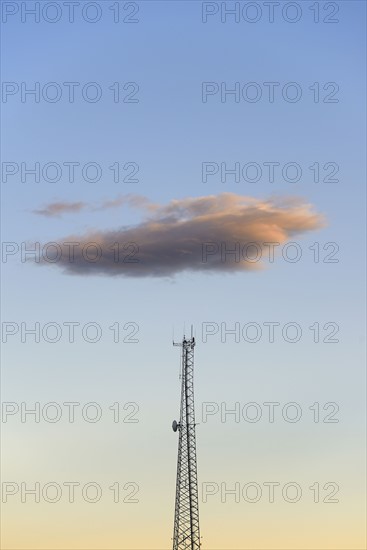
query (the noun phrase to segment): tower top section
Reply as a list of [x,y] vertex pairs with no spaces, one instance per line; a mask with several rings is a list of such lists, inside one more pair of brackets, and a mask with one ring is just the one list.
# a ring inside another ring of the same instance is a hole
[[191,349],[194,348],[195,344],[195,339],[196,338],[192,337],[189,339],[187,339],[184,335],[182,342],[173,342],[174,347],[175,346],[177,346],[188,349],[187,348]]
[[193,348],[195,345],[195,339],[193,335],[193,327],[191,324],[191,336],[190,338],[186,338],[186,337],[184,334],[182,342],[174,342],[173,340],[173,345],[175,346],[179,346],[183,348],[189,349],[193,349]]

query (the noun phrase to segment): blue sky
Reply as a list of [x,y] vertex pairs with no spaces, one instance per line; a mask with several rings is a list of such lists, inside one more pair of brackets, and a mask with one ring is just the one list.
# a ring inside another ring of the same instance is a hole
[[[32,212],[53,202],[85,202],[94,205],[132,192],[161,205],[177,200],[230,192],[264,200],[273,197],[298,196],[326,218],[328,226],[296,237],[305,254],[296,265],[280,260],[260,272],[220,273],[179,273],[174,278],[87,276],[70,276],[58,268],[22,263],[16,257],[3,264],[3,320],[17,322],[98,322],[104,333],[98,344],[88,344],[78,337],[73,345],[64,338],[58,343],[21,344],[18,334],[5,345],[3,375],[5,401],[68,401],[137,401],[142,409],[139,425],[121,440],[112,424],[101,430],[70,433],[70,427],[22,425],[13,423],[5,460],[11,479],[20,477],[26,459],[13,457],[29,453],[27,480],[36,479],[46,467],[49,477],[62,479],[65,466],[62,450],[82,439],[92,479],[106,469],[121,477],[121,463],[115,458],[127,449],[131,450],[123,470],[143,483],[147,502],[154,502],[156,480],[146,473],[143,457],[152,452],[151,468],[161,484],[161,515],[154,520],[165,524],[151,536],[151,548],[168,547],[173,511],[176,440],[169,431],[171,417],[177,416],[179,391],[177,350],[171,348],[172,330],[178,340],[184,328],[194,324],[198,341],[196,374],[198,409],[202,401],[298,401],[306,408],[316,402],[339,402],[341,423],[325,427],[307,423],[294,426],[201,425],[198,438],[201,478],[225,479],[230,468],[240,479],[249,447],[259,450],[249,456],[245,471],[266,479],[292,472],[291,478],[334,478],[347,488],[346,497],[330,520],[334,527],[332,541],[327,542],[329,520],[314,528],[321,538],[286,540],[274,535],[272,548],[337,548],[349,547],[362,548],[359,518],[361,507],[361,413],[363,409],[364,287],[365,108],[364,2],[340,2],[339,24],[313,23],[310,2],[299,2],[304,12],[300,22],[291,25],[278,16],[272,25],[263,18],[257,24],[221,22],[217,15],[203,25],[201,18],[202,2],[139,2],[139,24],[113,24],[105,1],[102,20],[92,25],[77,17],[75,23],[21,23],[18,15],[3,24],[2,80],[8,82],[98,82],[104,91],[100,103],[87,103],[78,96],[75,103],[20,102],[19,93],[2,104],[3,163],[96,162],[104,169],[100,182],[90,183],[77,176],[76,182],[21,182],[18,174],[2,184],[2,241],[57,241],[67,236],[114,229],[141,223],[143,212],[126,207],[43,217]],[[203,344],[200,331],[203,322],[244,325],[248,322],[297,322],[303,329],[302,341],[291,345],[277,338],[275,343],[221,342],[218,334]],[[273,183],[221,182],[219,177],[201,181],[202,162],[261,163],[298,163],[304,172],[300,182],[292,184],[279,177]],[[304,94],[298,103],[285,102],[277,92],[275,103],[222,102],[218,95],[201,102],[202,82],[249,83],[298,82]],[[113,344],[109,327],[115,322],[135,322],[140,326],[138,344]],[[139,103],[113,103],[108,87],[116,81],[139,83]],[[338,344],[313,343],[310,324],[336,322],[340,328]],[[114,162],[139,164],[139,183],[114,183],[109,168]],[[338,103],[314,103],[309,88],[314,82],[339,84]],[[309,248],[314,242],[339,244],[338,263],[314,263]],[[312,182],[310,164],[338,163],[338,183]],[[208,512],[204,506],[208,548],[224,548],[219,532],[215,539],[213,518],[224,513],[219,504]],[[129,533],[125,540],[114,523],[110,548],[144,548]],[[76,453],[68,468],[68,477],[82,476],[83,462]],[[103,450],[115,449],[112,462],[94,453],[96,439]],[[153,525],[147,505],[142,504],[131,525],[140,518]],[[59,452],[50,463],[51,451],[38,453],[49,437]],[[7,548],[19,548],[22,542],[8,529]],[[86,549],[85,524],[81,521],[77,544]],[[251,548],[239,532],[231,548]],[[33,533],[30,547],[50,547],[50,538],[41,543]],[[78,548],[72,534],[61,540],[64,548]],[[268,441],[272,441],[273,465],[258,459],[269,455]],[[234,533],[230,518],[238,509],[227,512],[223,524]],[[98,510],[103,523],[108,511]],[[253,525],[262,518],[259,509]],[[290,437],[297,444],[290,451]]]

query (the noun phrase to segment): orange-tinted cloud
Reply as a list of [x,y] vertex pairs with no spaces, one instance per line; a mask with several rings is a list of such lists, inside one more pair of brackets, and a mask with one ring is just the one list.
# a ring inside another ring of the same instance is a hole
[[86,208],[86,204],[83,202],[72,202],[61,201],[57,202],[51,203],[40,209],[33,210],[33,213],[44,216],[51,217],[58,217],[65,213],[75,213],[79,212],[85,208]]
[[131,194],[126,194],[128,195],[119,196],[115,199],[103,201],[93,205],[86,202],[78,201],[79,202],[61,201],[57,201],[46,205],[42,208],[31,211],[36,214],[48,217],[59,217],[64,214],[77,213],[83,210],[94,211],[98,211],[113,208],[115,208],[126,205],[138,208],[143,208],[149,210],[153,210],[157,207],[143,196]]
[[[233,272],[259,268],[263,262],[237,261],[235,255],[227,255],[224,262],[220,250],[222,242],[229,250],[239,243],[242,248],[250,243],[261,250],[265,249],[266,243],[283,243],[305,232],[321,228],[324,224],[323,216],[314,212],[310,205],[295,198],[263,200],[229,193],[224,194],[174,200],[166,205],[154,205],[142,197],[131,199],[135,206],[142,207],[149,212],[149,218],[135,226],[124,227],[114,230],[95,231],[82,235],[73,235],[59,240],[59,258],[54,262],[68,273],[85,275],[94,274],[109,276],[171,276],[184,271],[215,272]],[[79,243],[72,246],[65,243]]]

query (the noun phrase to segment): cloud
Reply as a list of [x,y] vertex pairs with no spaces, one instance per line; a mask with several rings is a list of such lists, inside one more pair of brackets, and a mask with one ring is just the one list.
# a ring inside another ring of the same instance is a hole
[[95,210],[103,210],[111,208],[115,208],[121,206],[127,205],[136,208],[151,211],[155,211],[158,206],[152,203],[145,197],[139,195],[131,194],[127,194],[129,195],[120,196],[115,199],[105,201],[95,208]]
[[[54,256],[48,253],[48,262],[53,263],[68,274],[141,277],[145,276],[170,277],[185,271],[210,272],[234,272],[258,269],[266,262],[266,252],[269,256],[269,243],[283,244],[296,236],[325,226],[323,217],[313,211],[312,206],[295,198],[262,200],[229,193],[175,200],[165,205],[154,205],[143,197],[131,199],[134,206],[142,207],[148,211],[148,218],[135,226],[121,227],[114,230],[97,230],[81,235],[72,235],[58,241]],[[238,254],[223,254],[223,245],[225,250],[238,250]]]
[[33,213],[49,217],[58,217],[65,213],[75,213],[80,211],[88,206],[83,202],[55,202],[47,205],[41,209],[33,210]]
[[48,217],[59,217],[64,214],[73,213],[77,213],[83,210],[98,211],[114,208],[126,205],[147,210],[153,210],[157,207],[143,196],[128,194],[129,195],[119,196],[112,200],[103,201],[94,205],[84,202],[75,202],[61,201],[50,203],[41,209],[32,210],[32,213]]

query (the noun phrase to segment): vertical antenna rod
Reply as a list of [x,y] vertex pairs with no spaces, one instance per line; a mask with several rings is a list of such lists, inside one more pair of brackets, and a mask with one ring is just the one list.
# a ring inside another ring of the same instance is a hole
[[194,381],[193,377],[194,363],[194,352],[195,340],[192,335],[188,341],[184,336],[182,343],[174,343],[173,346],[180,346],[182,350],[181,381],[181,396],[180,419],[178,424],[175,420],[172,425],[173,431],[179,431],[175,509],[174,527],[173,550],[200,550],[199,514],[198,503],[198,487],[196,445],[194,399]]

